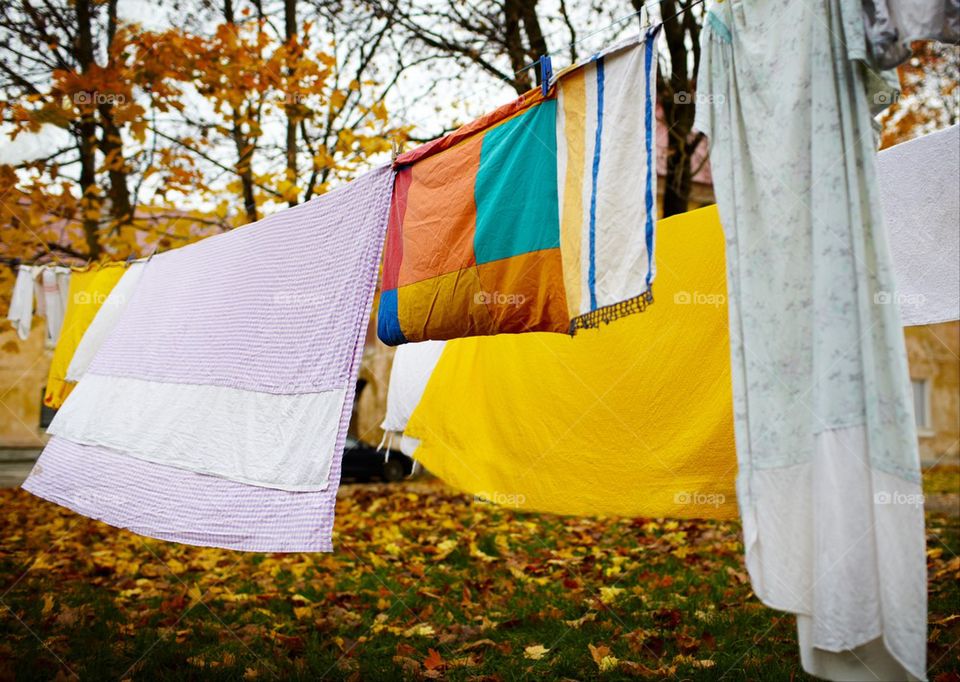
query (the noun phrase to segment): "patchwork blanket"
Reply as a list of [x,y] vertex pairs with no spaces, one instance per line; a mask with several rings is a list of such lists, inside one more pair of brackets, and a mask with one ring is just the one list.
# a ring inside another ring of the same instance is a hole
[[27,490],[78,512],[153,537],[187,543],[257,551],[329,551],[340,462],[375,285],[393,178],[390,168],[381,168],[331,193],[248,226],[157,256],[148,262],[121,318],[49,428],[54,436],[24,485]]
[[654,140],[656,55],[654,30],[642,40],[620,45],[560,73],[546,93],[536,89],[445,137],[399,156],[385,251],[378,329],[379,338],[390,346],[420,340],[539,331],[570,333],[643,310],[652,300],[656,181]]

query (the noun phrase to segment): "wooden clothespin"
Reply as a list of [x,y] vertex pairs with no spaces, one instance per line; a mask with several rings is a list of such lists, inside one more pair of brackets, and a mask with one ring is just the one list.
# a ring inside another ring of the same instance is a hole
[[400,146],[396,138],[391,138],[391,163],[395,164],[397,159],[400,154]]

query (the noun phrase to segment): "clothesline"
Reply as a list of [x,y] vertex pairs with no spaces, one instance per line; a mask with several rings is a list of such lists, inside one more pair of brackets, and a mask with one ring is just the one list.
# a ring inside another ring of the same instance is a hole
[[[566,46],[573,47],[580,44],[586,40],[630,19],[638,16],[642,17],[643,12],[647,10],[647,17],[649,23],[649,7],[662,4],[663,0],[657,0],[653,2],[646,3],[638,10],[614,20],[605,26],[596,29],[576,40],[569,42]],[[680,16],[695,7],[702,4],[706,0],[696,0],[696,1],[667,18],[660,21],[656,26],[661,26],[667,22]],[[542,61],[544,57],[549,57],[548,53],[525,65],[513,72],[512,77],[516,76],[531,68],[538,66]],[[653,25],[642,24],[640,29],[653,28]],[[503,77],[499,80],[509,82],[509,78]]]
[[31,262],[17,257],[0,256],[0,264],[6,265],[14,269],[21,267],[34,267],[38,268],[51,267],[67,268],[74,271],[86,269],[96,264],[121,263],[130,263],[148,260],[152,254],[138,257],[129,257],[125,259],[102,258],[98,259],[85,259],[79,256],[69,256],[68,258],[78,263],[69,263],[59,259],[42,261],[43,257],[49,257],[48,253]]

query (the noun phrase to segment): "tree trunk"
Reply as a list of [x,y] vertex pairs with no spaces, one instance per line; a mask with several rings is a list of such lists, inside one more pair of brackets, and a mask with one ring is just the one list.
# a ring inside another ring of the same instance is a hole
[[252,162],[254,150],[253,143],[248,140],[242,131],[241,125],[238,118],[241,110],[237,109],[233,113],[232,136],[238,157],[237,172],[241,181],[244,203],[244,209],[249,222],[255,222],[259,219],[256,204],[254,189],[254,181],[252,169]]
[[[286,156],[287,180],[296,183],[298,175],[297,164],[297,134],[298,118],[297,114],[299,103],[291,100],[291,93],[285,93],[286,101],[285,111],[286,117]],[[294,69],[291,63],[299,53],[299,47],[297,43],[297,23],[296,18],[297,4],[296,0],[284,0],[285,35],[288,51],[288,75],[293,75]],[[289,206],[295,206],[298,202],[297,198],[293,198],[288,201]]]
[[524,46],[521,29],[521,19],[525,0],[505,0],[503,6],[503,46],[514,73],[511,79],[517,93],[522,94],[531,88],[532,82],[529,75],[524,67],[531,61]]
[[[99,236],[99,216],[100,202],[99,189],[96,184],[96,123],[91,108],[83,116],[77,125],[75,131],[81,166],[80,178],[81,200],[81,221],[90,260],[100,258],[102,249]],[[77,30],[74,48],[76,53],[77,62],[82,73],[89,71],[94,62],[91,7],[91,0],[76,0],[75,9],[77,20]],[[88,97],[97,93],[87,93]]]
[[[101,135],[98,146],[105,157],[109,181],[110,213],[116,226],[128,224],[133,220],[133,210],[128,183],[128,170],[123,153],[123,146],[121,133],[113,118],[113,103],[107,100],[98,101],[98,111],[100,119]],[[117,0],[110,0],[108,4],[107,47],[108,60],[112,59],[110,49],[116,32],[117,22]]]
[[[237,173],[241,182],[244,204],[244,209],[248,222],[257,222],[258,216],[254,191],[254,181],[252,169],[254,146],[243,133],[240,121],[242,108],[236,108],[232,110],[231,135],[237,155]],[[234,9],[232,0],[224,0],[223,12],[226,22],[235,29],[235,20]]]
[[[693,91],[698,67],[697,53],[699,36],[699,26],[689,7],[691,1],[662,0],[660,4],[661,16],[667,19],[663,25],[663,33],[670,59],[670,74],[665,78],[662,73],[658,78],[658,96],[663,116],[662,124],[667,128],[666,174],[663,184],[663,217],[669,216],[688,211],[693,181],[692,162],[693,153],[701,141],[701,137],[692,135],[696,99]],[[694,47],[694,60],[691,66],[688,49],[688,40]],[[638,11],[643,4],[643,0],[633,0],[633,5]]]

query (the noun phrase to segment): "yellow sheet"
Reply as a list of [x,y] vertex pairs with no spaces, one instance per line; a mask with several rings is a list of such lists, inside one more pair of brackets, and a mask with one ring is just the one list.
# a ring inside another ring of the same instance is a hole
[[597,331],[588,330],[572,338],[555,334],[531,334],[459,339],[448,343],[405,433],[422,441],[415,455],[429,470],[454,487],[496,503],[526,509],[576,515],[611,515],[731,519],[737,516],[734,485],[736,470],[733,424],[723,236],[716,208],[712,206],[659,221],[657,228],[657,278],[654,304],[641,315],[629,316]]
[[83,335],[111,291],[125,272],[125,263],[110,263],[103,265],[96,265],[84,270],[74,270],[71,274],[67,307],[65,312],[60,334],[53,355],[47,381],[44,398],[44,404],[50,407],[59,408],[72,390],[74,384],[67,382],[65,378],[70,363]]

